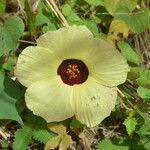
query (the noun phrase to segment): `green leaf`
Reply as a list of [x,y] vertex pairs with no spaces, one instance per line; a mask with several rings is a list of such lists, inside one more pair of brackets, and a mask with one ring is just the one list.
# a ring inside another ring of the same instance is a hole
[[0,93],[4,88],[4,83],[3,85],[4,81],[4,73],[1,69],[0,71]]
[[21,128],[23,129],[18,129],[16,133],[15,132],[15,137],[13,145],[13,149],[16,150],[26,150],[28,145],[32,142],[32,134],[33,130],[30,126],[26,125],[25,125]]
[[121,52],[126,59],[130,62],[135,63],[133,64],[139,65],[140,64],[140,60],[138,54],[133,50],[129,44],[123,41],[119,41],[117,44],[117,45],[121,51]]
[[112,13],[116,13],[114,12],[119,8],[124,7],[130,10],[131,11],[135,9],[137,2],[137,0],[104,0],[104,4],[105,8],[109,11],[108,12],[112,14]]
[[10,57],[9,58],[6,63],[3,64],[2,68],[10,71],[13,69],[14,63],[15,63],[14,58]]
[[150,135],[150,115],[149,115],[145,113],[143,113],[139,111],[140,116],[144,119],[144,123],[140,128],[138,131],[136,131],[139,135],[140,133],[140,136]]
[[5,10],[6,4],[6,0],[0,0],[0,13],[3,13]]
[[15,16],[11,16],[13,17],[9,17],[5,22],[4,25],[0,25],[0,36],[1,34],[0,39],[0,56],[1,56],[7,52],[9,52],[11,50],[15,49],[17,44],[17,41],[22,34],[24,30],[24,24],[22,20],[19,17]]
[[95,6],[102,5],[103,7],[103,0],[84,0],[90,5]]
[[149,135],[150,137],[150,124],[148,125],[144,125],[146,124],[142,125],[141,128],[136,132],[141,136]]
[[22,34],[24,30],[24,24],[21,18],[20,18],[16,16],[11,16],[13,17],[10,17],[5,21],[4,26],[7,30],[11,36],[15,43],[16,46],[17,41],[20,37]]
[[131,13],[127,10],[122,10],[124,9],[120,10],[120,9],[116,12],[115,17],[115,19],[118,19],[123,20],[134,33],[140,33],[145,31],[148,26],[148,25],[150,21],[150,10],[148,9],[144,9]]
[[137,80],[138,85],[139,85],[146,88],[150,88],[150,70],[149,70],[145,68],[140,68],[139,73],[140,74],[138,79]]
[[36,16],[35,19],[35,26],[40,26],[44,24],[49,24],[50,22],[49,18],[48,17],[44,15],[44,13],[40,10]]
[[58,27],[53,23],[52,23],[48,25],[49,30],[53,31],[58,29]]
[[68,4],[66,4],[62,6],[62,11],[65,16],[67,16],[71,14],[73,12],[71,6]]
[[47,124],[45,120],[42,118],[35,115],[31,112],[29,111],[30,112],[26,115],[25,119],[26,118],[28,124],[28,126],[29,124],[32,129],[32,135],[35,140],[37,140],[42,143],[46,143],[49,139],[55,136],[55,134],[49,131],[48,130]]
[[48,140],[55,136],[55,134],[51,132],[46,129],[41,129],[37,130],[34,130],[33,134],[33,138],[38,141],[45,144],[49,141]]
[[141,85],[139,88],[138,86],[137,92],[140,97],[144,99],[150,100],[150,89],[142,87]]
[[139,78],[140,74],[139,72],[140,68],[138,67],[130,67],[130,72],[128,73],[128,77],[127,78],[131,80],[135,80],[135,79]]
[[70,128],[80,128],[84,127],[84,125],[80,123],[77,119],[73,118],[70,124]]
[[132,139],[124,137],[119,136],[117,137],[111,138],[109,139],[105,139],[99,142],[96,146],[96,150],[145,150],[142,144],[136,139]]
[[127,132],[129,135],[132,135],[136,128],[137,122],[137,120],[131,116],[128,116],[125,120],[123,124],[125,125]]
[[129,146],[127,145],[123,145],[123,140],[120,139],[118,143],[114,143],[112,139],[105,139],[103,140],[97,144],[96,148],[98,149],[96,150],[129,150]]
[[0,36],[1,34],[0,39],[0,56],[1,56],[7,52],[8,52],[14,48],[15,46],[15,45],[11,36],[5,27],[4,27],[0,25]]
[[95,36],[99,34],[98,27],[97,29],[97,24],[92,20],[86,20],[82,23],[84,23],[84,25],[86,25],[89,30],[94,34],[92,35],[96,35]]
[[18,123],[23,124],[22,120],[18,113],[16,106],[16,103],[19,98],[20,100],[20,90],[17,84],[12,80],[8,78],[3,78],[1,74],[0,78],[0,82],[2,82],[0,90],[0,107],[1,105],[0,114],[0,119],[7,119],[16,120]]
[[67,20],[74,23],[74,22],[78,22],[81,21],[80,17],[75,13],[74,12],[72,13],[71,14],[67,16]]
[[29,110],[25,117],[25,123],[22,127],[22,129],[18,129],[15,135],[15,139],[13,145],[14,150],[26,150],[28,145],[32,142],[32,137],[40,142],[45,143],[51,138],[55,136],[55,134],[49,131],[48,130],[46,121],[42,118],[35,115],[30,111]]

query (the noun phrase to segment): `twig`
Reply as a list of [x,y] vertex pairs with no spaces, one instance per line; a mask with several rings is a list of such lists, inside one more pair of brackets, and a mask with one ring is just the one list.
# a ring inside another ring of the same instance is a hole
[[36,11],[37,11],[39,5],[41,0],[36,0],[38,1],[34,1],[36,2],[34,3],[32,8],[34,13]]
[[121,98],[119,97],[118,99],[123,107],[127,110],[132,110],[132,109],[127,107]]
[[117,87],[117,91],[121,94],[122,97],[126,97],[125,96],[122,91],[118,88]]
[[0,134],[6,141],[8,137],[8,136],[0,126]]
[[34,42],[24,40],[20,40],[19,38],[18,42],[30,44],[36,45],[36,43]]
[[54,0],[45,0],[45,1],[50,7],[55,14],[60,20],[61,18],[62,24],[66,27],[70,26],[69,25],[63,14],[61,12],[55,3]]
[[144,13],[144,11],[139,11],[141,12],[129,13],[131,12],[127,13],[122,12],[118,13],[120,12],[116,13],[111,13],[113,12],[105,13],[96,13],[99,15],[111,15],[109,14],[114,15],[128,15],[126,14],[130,15],[135,14],[133,15],[138,14]]
[[26,19],[26,15],[20,1],[21,0],[17,0],[20,10],[24,19]]
[[[122,105],[126,110],[133,110],[130,108],[128,108],[121,98],[118,96],[118,99]],[[117,90],[122,97],[125,98],[126,97],[122,91],[118,88],[117,89]],[[131,107],[131,104],[130,105]],[[133,108],[133,107],[132,106],[132,108]]]

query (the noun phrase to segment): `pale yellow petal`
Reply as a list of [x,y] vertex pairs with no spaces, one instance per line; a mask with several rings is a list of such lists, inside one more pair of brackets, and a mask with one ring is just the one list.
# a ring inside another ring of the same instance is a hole
[[129,72],[129,68],[127,63],[125,59],[121,54],[121,53],[108,43],[102,40],[98,39],[94,39],[94,44],[93,49],[89,54],[89,55],[86,60],[83,61],[87,64],[91,76],[98,80],[100,84],[107,86],[116,86],[120,84],[125,82],[127,75],[128,70]]
[[73,25],[75,26],[64,27],[58,30],[54,31],[50,31],[44,34],[37,39],[37,44],[40,46],[51,49],[61,60],[73,58],[74,59],[79,59],[83,58],[87,54],[89,49],[91,49],[90,45],[92,36],[93,36],[91,32],[84,26],[79,26]]
[[52,79],[46,79],[42,81],[38,81],[34,83],[30,86],[28,88],[25,95],[25,99],[27,107],[36,115],[43,117],[47,122],[61,121],[71,117],[73,116],[73,112],[71,108],[70,101],[70,94],[72,90],[72,86],[69,86],[63,83],[58,75],[57,77],[56,77]]
[[40,80],[50,77],[56,76],[57,74],[57,69],[60,63],[57,58],[56,58],[52,52],[44,48],[37,46],[30,46],[23,50],[23,51],[19,56],[16,67],[15,74],[18,79],[23,85],[27,87],[33,83]]
[[117,97],[117,89],[115,88],[110,88],[103,86],[96,82],[96,80],[90,77],[89,77],[85,84],[74,86],[71,103],[75,114],[75,117],[82,123],[88,126],[89,127],[93,127],[97,125],[107,117],[109,116],[112,110],[115,106],[115,104]]

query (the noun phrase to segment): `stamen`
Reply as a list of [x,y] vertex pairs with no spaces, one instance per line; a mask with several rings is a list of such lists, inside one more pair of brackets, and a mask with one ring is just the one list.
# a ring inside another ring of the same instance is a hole
[[68,67],[66,72],[70,79],[75,78],[77,78],[80,73],[80,72],[77,65],[72,65],[69,63],[68,62]]

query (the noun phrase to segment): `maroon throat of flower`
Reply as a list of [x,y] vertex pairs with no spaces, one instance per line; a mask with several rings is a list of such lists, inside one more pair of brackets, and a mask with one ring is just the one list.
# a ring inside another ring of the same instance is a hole
[[88,77],[89,73],[87,66],[80,60],[74,59],[67,59],[63,61],[59,66],[57,70],[57,74],[60,75],[61,78],[64,83],[68,85],[73,86],[75,84],[80,84],[86,81]]

